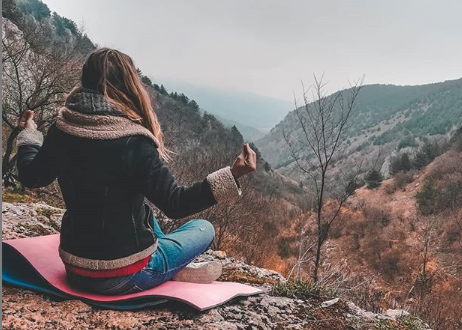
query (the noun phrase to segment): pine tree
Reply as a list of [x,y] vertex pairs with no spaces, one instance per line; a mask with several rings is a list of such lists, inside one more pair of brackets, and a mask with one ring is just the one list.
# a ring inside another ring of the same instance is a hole
[[366,186],[368,189],[372,189],[380,186],[382,181],[383,181],[383,177],[381,173],[378,171],[374,169],[373,169],[366,175],[364,181],[365,179]]
[[142,76],[141,80],[142,80],[143,83],[149,86],[152,86],[152,82],[150,78],[146,76]]
[[168,95],[168,91],[167,90],[164,86],[163,83],[160,87],[160,92],[161,94]]

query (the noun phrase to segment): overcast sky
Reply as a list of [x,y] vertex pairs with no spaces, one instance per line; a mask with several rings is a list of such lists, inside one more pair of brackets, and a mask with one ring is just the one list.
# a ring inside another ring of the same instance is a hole
[[365,84],[382,83],[409,85],[429,83],[462,77],[462,0],[411,1],[395,0],[332,1],[326,0],[307,1],[193,0],[176,1],[129,0],[43,0],[52,10],[84,26],[89,37],[100,46],[114,47],[129,54],[144,73],[159,82],[172,80],[224,89],[235,89],[292,101],[292,90],[299,91],[300,81],[311,82],[313,73],[324,74],[332,91],[347,86],[347,80],[366,75]]

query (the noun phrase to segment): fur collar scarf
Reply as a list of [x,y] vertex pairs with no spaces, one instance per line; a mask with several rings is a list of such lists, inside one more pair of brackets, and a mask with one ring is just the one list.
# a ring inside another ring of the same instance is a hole
[[96,91],[82,88],[77,88],[71,92],[67,98],[64,106],[58,112],[56,124],[59,129],[69,134],[74,136],[92,139],[103,139],[101,140],[114,139],[134,135],[142,135],[148,137],[157,148],[159,145],[157,138],[146,128],[140,124],[129,119],[124,112],[106,100],[103,95]]

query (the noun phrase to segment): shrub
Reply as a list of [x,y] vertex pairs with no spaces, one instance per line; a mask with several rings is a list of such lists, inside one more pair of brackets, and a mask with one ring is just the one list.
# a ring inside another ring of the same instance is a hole
[[406,147],[416,147],[415,138],[411,136],[407,136],[401,140],[398,145],[398,150],[400,150]]
[[462,180],[458,180],[453,182],[449,182],[442,186],[436,188],[432,181],[426,181],[423,187],[415,196],[417,201],[418,209],[422,215],[428,215],[449,209],[456,209],[462,205]]
[[419,212],[423,215],[428,215],[433,214],[436,210],[438,204],[438,200],[440,197],[440,193],[434,186],[432,182],[426,181],[423,186],[421,190],[416,194],[416,198]]
[[278,242],[278,255],[282,258],[289,258],[291,255],[291,251],[289,243],[287,238],[283,237]]
[[389,212],[387,209],[380,208],[375,206],[369,205],[369,206],[365,208],[363,212],[366,219],[369,223],[383,227],[387,227],[390,223],[391,219]]
[[453,136],[451,138],[449,142],[449,143],[453,149],[454,149],[457,151],[462,151],[462,127],[458,128],[460,129],[457,129]]
[[427,142],[419,149],[419,150],[413,158],[411,164],[413,168],[420,169],[424,168],[427,165],[432,161],[438,156],[441,154],[441,149],[437,143]]
[[394,182],[389,182],[391,183],[387,183],[384,187],[384,191],[389,195],[393,194],[396,190],[397,188]]
[[400,269],[399,264],[401,257],[400,252],[395,250],[389,250],[382,254],[380,259],[376,261],[375,265],[374,265],[376,269],[382,273],[387,279],[392,280],[400,273]]
[[460,180],[453,182],[449,182],[443,190],[441,195],[442,195],[440,206],[447,208],[454,209],[462,205],[462,180]]
[[402,190],[404,190],[405,186],[413,181],[413,171],[403,172],[405,171],[401,171],[397,173],[394,178],[394,183],[396,187]]
[[373,169],[366,175],[364,181],[365,179],[366,186],[368,189],[372,189],[380,186],[383,179],[383,178],[382,174],[378,171],[374,169]]
[[411,168],[411,162],[408,154],[407,153],[403,153],[398,155],[391,159],[390,168],[390,172],[391,174],[395,174],[401,171],[408,172]]
[[419,150],[416,154],[412,160],[412,167],[417,169],[421,169],[425,167],[426,165],[430,163],[430,160],[427,155],[423,150]]
[[455,242],[459,242],[460,243],[462,236],[462,229],[460,225],[454,221],[448,221],[448,222],[444,224],[443,233],[443,237],[444,247],[445,249],[449,249]]
[[334,223],[331,227],[328,233],[329,238],[335,239],[339,239],[342,235],[342,226],[337,223]]
[[328,298],[333,296],[333,291],[319,284],[300,281],[292,281],[282,282],[278,281],[271,289],[271,294],[275,296],[282,296],[291,298],[304,299],[312,298],[313,297]]
[[437,142],[431,143],[433,142],[427,142],[422,146],[421,150],[423,151],[430,161],[434,160],[435,158],[441,154],[441,149]]

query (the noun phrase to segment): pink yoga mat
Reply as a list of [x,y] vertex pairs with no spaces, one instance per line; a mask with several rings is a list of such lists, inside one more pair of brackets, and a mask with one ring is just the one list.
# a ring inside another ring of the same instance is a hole
[[126,295],[114,296],[107,296],[94,294],[82,291],[71,287],[67,281],[65,269],[58,253],[59,239],[59,234],[53,235],[3,241],[3,243],[12,247],[20,253],[30,264],[50,285],[63,292],[72,296],[98,302],[111,302],[136,299],[141,297],[145,298],[151,296],[157,298],[162,298],[181,301],[190,305],[199,310],[203,310],[211,308],[224,303],[235,297],[253,295],[262,292],[262,290],[244,284],[228,282],[215,282],[208,284],[199,284],[173,281],[169,281],[157,287],[144,291]]

